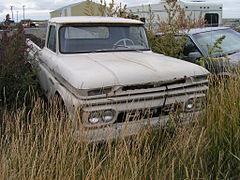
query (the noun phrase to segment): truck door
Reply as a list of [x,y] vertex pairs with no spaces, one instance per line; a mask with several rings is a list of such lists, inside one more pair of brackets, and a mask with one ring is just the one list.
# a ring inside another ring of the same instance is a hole
[[52,80],[53,76],[52,77],[51,71],[54,59],[55,56],[56,58],[56,27],[52,25],[50,25],[48,33],[47,44],[48,45],[44,48],[44,52],[43,52],[39,55],[40,63],[40,68],[38,73],[41,86],[45,92],[45,94],[48,96],[46,97],[50,97],[54,88],[54,85]]

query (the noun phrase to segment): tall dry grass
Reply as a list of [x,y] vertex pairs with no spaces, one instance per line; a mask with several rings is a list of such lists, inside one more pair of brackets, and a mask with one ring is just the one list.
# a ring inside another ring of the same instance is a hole
[[33,100],[34,105],[32,109],[28,112],[24,106],[16,112],[4,112],[0,144],[0,179],[25,179],[99,179],[230,179],[228,178],[236,179],[240,178],[240,92],[240,80],[238,74],[236,76],[211,87],[208,96],[208,101],[206,109],[199,118],[197,122],[180,127],[176,126],[154,129],[150,127],[146,128],[138,135],[126,138],[120,138],[112,142],[92,143],[82,142],[74,138],[71,125],[72,124],[62,112],[59,118],[58,109],[48,105],[40,99]]

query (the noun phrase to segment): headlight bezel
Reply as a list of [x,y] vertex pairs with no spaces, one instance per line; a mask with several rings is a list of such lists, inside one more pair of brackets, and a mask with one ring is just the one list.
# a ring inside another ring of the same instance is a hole
[[[94,111],[84,112],[84,116],[82,117],[84,117],[83,121],[85,122],[87,126],[100,126],[104,125],[113,124],[115,121],[117,117],[117,112],[115,110],[111,109],[108,109],[104,110]],[[105,119],[104,121],[104,114],[106,114],[107,113],[112,114],[112,116],[111,120],[106,121]]]
[[205,96],[203,97],[196,97],[188,99],[184,104],[184,111],[186,112],[190,112],[199,111],[203,110],[204,106],[205,101],[206,103],[206,98]]
[[103,112],[102,118],[103,122],[107,123],[113,121],[113,120],[115,116],[115,112],[112,110],[107,110]]

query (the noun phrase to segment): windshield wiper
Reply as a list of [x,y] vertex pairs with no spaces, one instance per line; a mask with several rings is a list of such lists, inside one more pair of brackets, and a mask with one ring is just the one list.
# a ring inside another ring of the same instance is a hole
[[225,54],[225,56],[228,55],[226,56],[232,55],[236,53],[239,53],[240,51],[240,50],[233,50],[235,51],[231,51],[218,53],[215,54],[215,57],[223,57]]
[[110,49],[98,49],[94,50],[88,51],[88,53],[93,53],[104,52],[113,51]]
[[[131,47],[123,45],[113,45],[113,47],[122,47],[127,49],[131,51],[141,52],[144,50],[140,49],[132,49]],[[113,49],[118,50],[116,48]]]
[[107,52],[111,52],[118,51],[116,52],[123,51],[134,51],[138,52],[147,51],[151,49],[132,49],[131,47],[122,45],[116,45],[119,47],[123,47],[127,49],[98,49],[90,51],[87,53],[92,53]]
[[230,51],[225,54],[230,55],[240,52],[240,50],[236,50],[234,51]]
[[113,47],[115,50],[117,47],[121,47],[129,49],[131,48],[129,46],[121,45],[114,44]]

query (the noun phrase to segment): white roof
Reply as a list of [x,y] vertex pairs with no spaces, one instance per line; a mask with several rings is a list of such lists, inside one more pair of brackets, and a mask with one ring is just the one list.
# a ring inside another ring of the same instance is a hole
[[53,18],[48,21],[51,23],[67,24],[80,23],[106,23],[123,24],[144,24],[144,23],[138,20],[127,19],[125,18],[109,17],[91,16],[68,16],[64,17],[59,17]]
[[[201,10],[205,10],[204,7],[209,7],[210,5],[211,11],[213,7],[218,9],[219,11],[219,7],[222,7],[223,5],[223,3],[216,1],[212,1],[198,0],[179,0],[181,1],[177,1],[177,4],[184,6],[194,6],[196,7],[203,6],[203,9],[198,9]],[[128,9],[134,11],[134,13],[136,13],[135,11],[140,11],[138,12],[144,11],[148,11],[149,7],[149,5],[151,6],[152,10],[160,10],[159,7],[160,9],[165,11],[164,5],[165,7],[166,3],[166,0],[163,0],[156,4],[146,4],[135,6],[128,7]],[[208,10],[210,9],[205,9]]]
[[224,4],[218,1],[212,1],[208,2],[210,1],[200,0],[194,0],[188,1],[184,0],[186,1],[179,1],[186,5],[198,5],[207,6],[211,5],[214,6],[218,6],[222,7],[223,5]]

